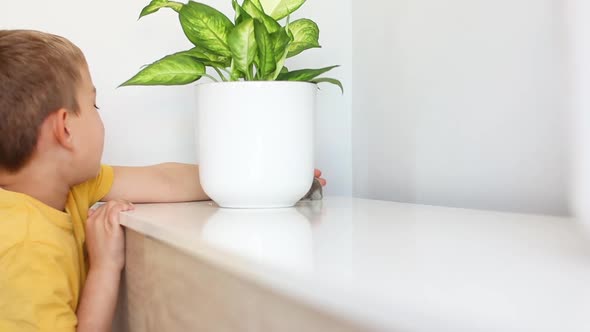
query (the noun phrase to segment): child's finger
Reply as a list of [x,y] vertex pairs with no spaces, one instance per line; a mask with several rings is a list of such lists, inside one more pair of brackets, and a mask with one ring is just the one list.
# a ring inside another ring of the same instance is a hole
[[134,208],[133,204],[129,202],[124,201],[122,202],[118,202],[114,204],[111,205],[109,211],[108,215],[109,219],[114,225],[111,226],[116,226],[120,223],[119,219],[120,217],[119,216],[121,212],[126,211],[133,210]]
[[326,186],[327,182],[326,180],[322,178],[318,178],[318,180],[322,186],[322,187]]
[[90,225],[91,227],[95,227],[101,223],[100,221],[104,220],[106,213],[106,207],[103,205],[98,208],[93,210],[92,215],[92,216],[88,218],[87,225]]
[[132,209],[126,204],[117,204],[112,207],[109,211],[108,216],[109,221],[111,221],[116,224],[119,224],[119,216],[120,212],[126,211],[130,209]]
[[321,170],[317,169],[315,169],[314,172],[314,177],[319,178],[322,174]]
[[134,207],[133,203],[132,203],[128,201],[117,201],[117,205],[121,208],[121,211],[125,211],[134,210],[135,207]]
[[99,211],[105,209],[105,204],[102,204],[97,206],[91,207],[88,211],[88,217],[90,217],[96,214],[98,210]]

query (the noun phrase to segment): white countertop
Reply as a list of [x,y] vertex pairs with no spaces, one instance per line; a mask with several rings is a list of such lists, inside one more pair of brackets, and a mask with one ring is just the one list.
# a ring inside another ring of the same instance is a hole
[[571,219],[555,217],[504,213],[408,204],[340,197],[330,197],[320,201],[300,202],[296,208],[268,210],[241,210],[221,209],[211,202],[137,205],[135,211],[124,213],[121,221],[124,226],[182,249],[242,277],[315,307],[378,330],[415,331],[590,331],[590,237]]

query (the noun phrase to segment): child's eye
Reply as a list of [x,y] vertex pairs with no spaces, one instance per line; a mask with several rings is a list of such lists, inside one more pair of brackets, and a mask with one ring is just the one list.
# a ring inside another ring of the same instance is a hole
[[96,110],[100,110],[100,108],[95,104],[94,103],[94,107]]

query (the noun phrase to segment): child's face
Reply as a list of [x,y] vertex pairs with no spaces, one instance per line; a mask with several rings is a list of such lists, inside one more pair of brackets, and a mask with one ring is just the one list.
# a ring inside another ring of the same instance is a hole
[[72,126],[71,130],[76,152],[74,160],[80,173],[79,181],[84,181],[97,175],[100,169],[100,164],[103,152],[104,138],[104,126],[96,107],[96,90],[93,83],[87,66],[85,64],[81,69],[81,83],[79,87],[77,99],[80,110],[79,115],[73,117]]

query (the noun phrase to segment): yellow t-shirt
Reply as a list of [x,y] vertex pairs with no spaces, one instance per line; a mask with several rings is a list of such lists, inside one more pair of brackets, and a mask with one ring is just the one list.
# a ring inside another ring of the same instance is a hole
[[102,166],[98,177],[71,188],[66,205],[66,212],[56,210],[27,195],[0,189],[0,331],[50,331],[54,332],[75,330],[77,323],[76,310],[88,268],[85,250],[85,224],[88,209],[102,198],[110,191],[113,181],[113,169],[109,166]]

